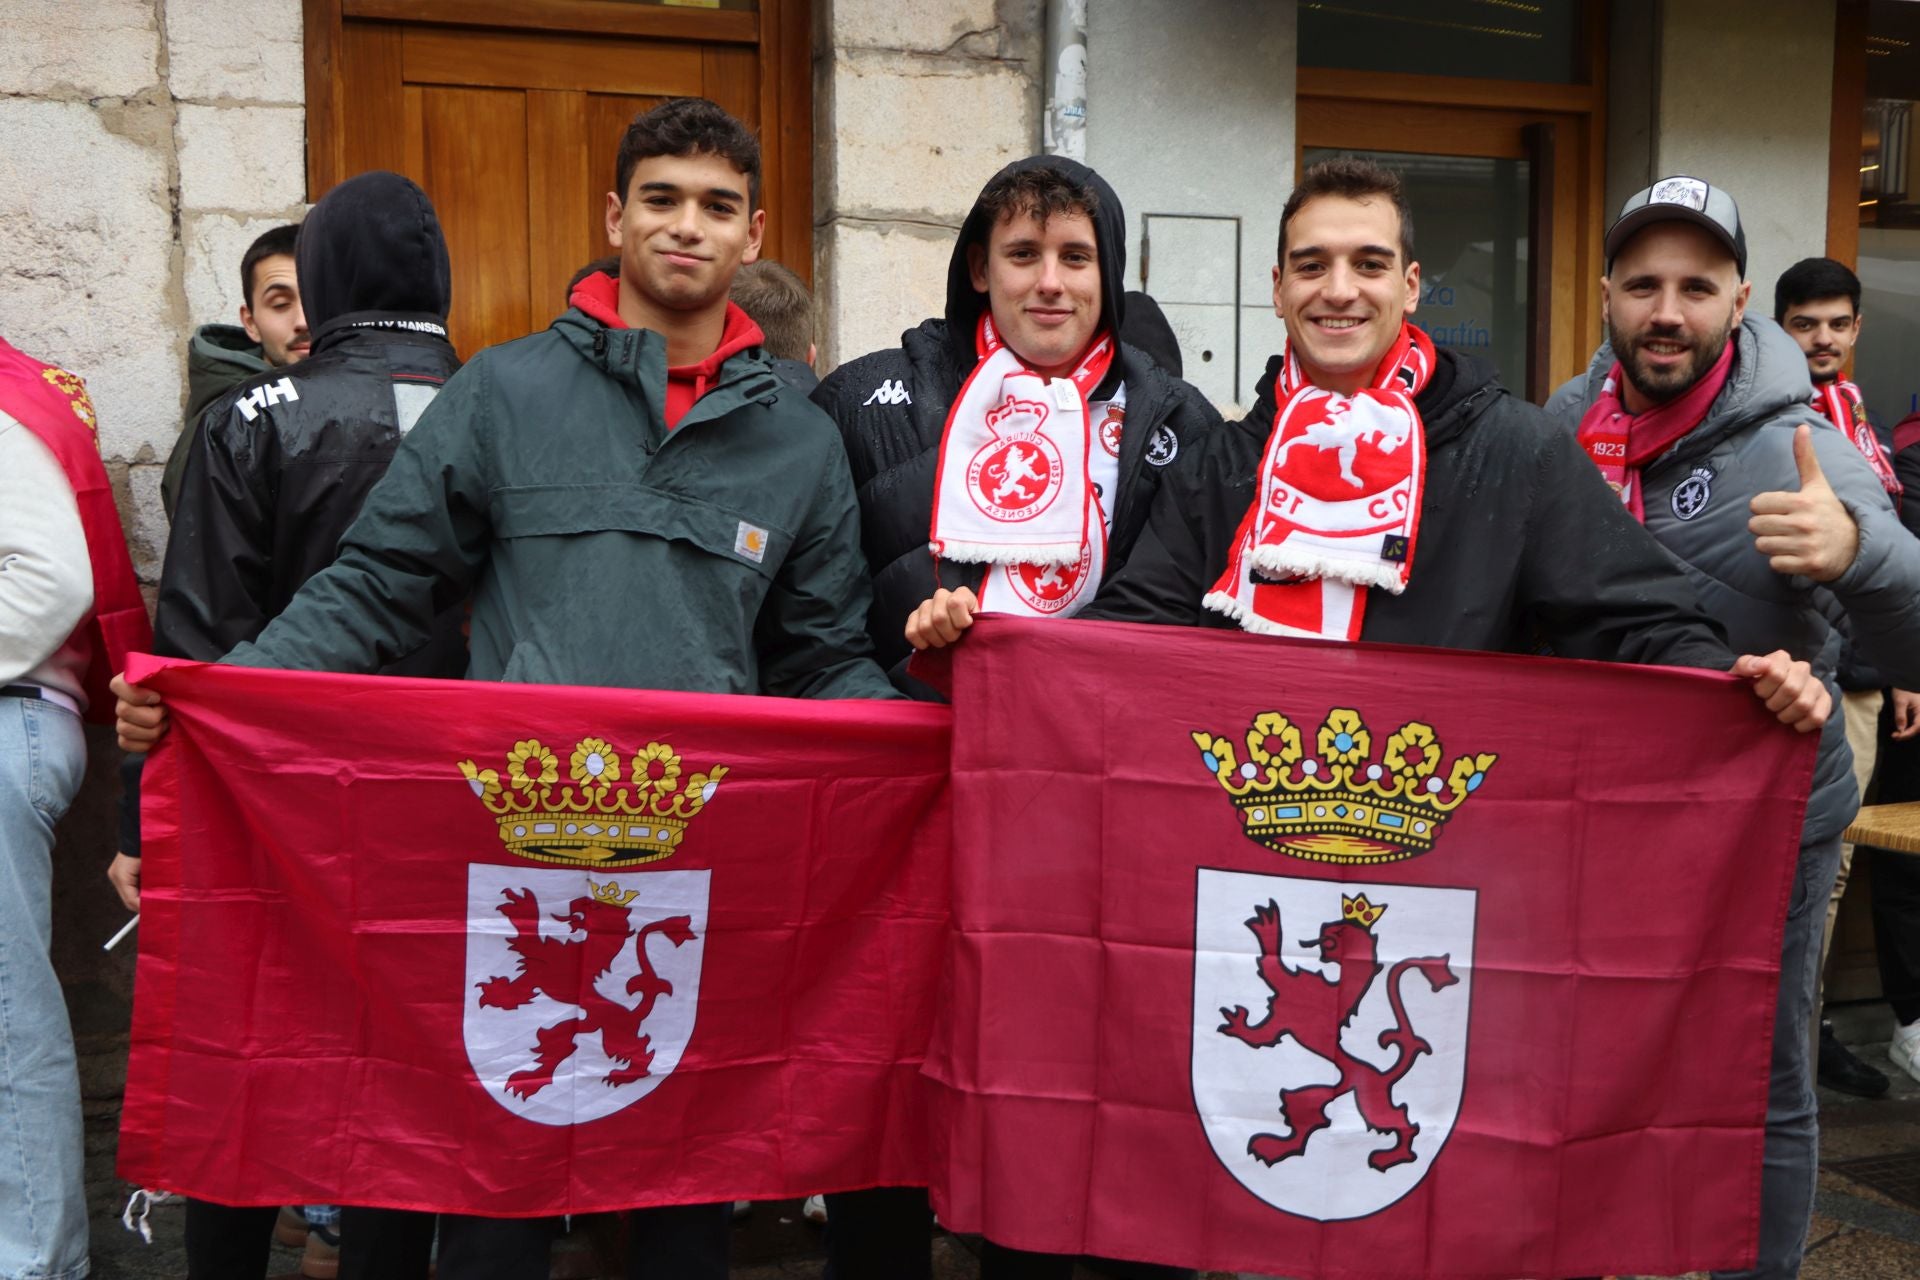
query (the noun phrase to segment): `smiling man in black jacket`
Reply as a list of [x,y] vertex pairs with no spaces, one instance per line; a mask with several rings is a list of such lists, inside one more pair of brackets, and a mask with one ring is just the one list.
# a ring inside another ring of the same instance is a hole
[[[1287,351],[1271,359],[1248,417],[1201,436],[1167,475],[1133,555],[1081,617],[1247,629],[1263,633],[1513,652],[1547,649],[1559,656],[1735,670],[1784,721],[1806,731],[1823,724],[1831,701],[1807,668],[1782,652],[1735,661],[1675,561],[1626,514],[1577,445],[1539,410],[1509,395],[1488,363],[1432,344],[1408,320],[1420,296],[1410,214],[1397,175],[1369,162],[1342,158],[1309,168],[1283,210],[1273,299],[1290,335]],[[963,589],[932,593],[908,619],[908,640],[916,646],[950,644],[971,621],[977,602]]]
[[[1195,389],[1119,339],[1124,315],[1125,223],[1120,198],[1094,170],[1062,157],[1038,156],[1011,163],[988,182],[965,219],[950,260],[945,313],[903,333],[902,345],[842,365],[812,397],[838,422],[852,467],[874,597],[869,626],[878,659],[908,693],[935,696],[903,672],[911,651],[901,635],[900,620],[941,582],[965,584],[993,609],[1033,617],[1071,617],[1092,601],[1102,582],[1128,561],[1170,464],[1220,419]],[[832,1280],[912,1280],[929,1275],[929,1211],[924,1190],[895,1188],[828,1196],[828,1248]],[[1069,1275],[1074,1260],[1021,1253],[988,1242],[981,1267],[985,1280]]]

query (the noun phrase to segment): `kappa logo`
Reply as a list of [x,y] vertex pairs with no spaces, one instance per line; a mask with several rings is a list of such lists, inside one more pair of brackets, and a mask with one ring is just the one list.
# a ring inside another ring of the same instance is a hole
[[986,424],[996,437],[980,448],[968,463],[968,494],[982,511],[995,520],[1016,523],[1032,519],[1046,510],[1061,489],[1065,465],[1054,443],[1038,430],[1047,421],[1049,410],[1043,403],[1010,397],[986,415]]
[[1178,435],[1168,426],[1164,424],[1157,427],[1149,441],[1146,456],[1147,463],[1157,468],[1166,466],[1176,459],[1179,447]]
[[902,380],[883,380],[863,403],[863,408],[874,404],[889,405],[911,404],[911,398]]
[[603,1118],[645,1096],[678,1066],[691,1040],[697,1013],[710,887],[709,870],[627,871],[616,879],[605,872],[666,859],[681,845],[688,824],[711,801],[727,771],[722,765],[682,780],[682,759],[669,744],[651,742],[627,759],[602,738],[580,740],[560,781],[560,759],[536,739],[520,741],[507,756],[506,778],[469,760],[459,765],[470,786],[496,819],[506,852],[540,864],[476,862],[468,867],[466,984],[463,1031],[470,1064],[483,1088],[505,1108],[535,1123],[564,1126]]
[[297,388],[290,378],[283,376],[275,382],[259,385],[237,400],[236,405],[245,420],[252,423],[262,409],[278,403],[298,401],[300,397]]
[[1690,521],[1703,513],[1711,499],[1711,485],[1716,475],[1711,467],[1695,467],[1691,474],[1676,485],[1670,496],[1670,503],[1674,516],[1683,521]]
[[[1195,1101],[1210,1144],[1225,1167],[1247,1190],[1282,1211],[1323,1222],[1367,1217],[1402,1199],[1426,1176],[1455,1128],[1464,1091],[1476,898],[1473,890],[1296,879],[1202,869],[1198,872],[1192,1065]],[[1318,922],[1317,934],[1294,945],[1301,922]]]

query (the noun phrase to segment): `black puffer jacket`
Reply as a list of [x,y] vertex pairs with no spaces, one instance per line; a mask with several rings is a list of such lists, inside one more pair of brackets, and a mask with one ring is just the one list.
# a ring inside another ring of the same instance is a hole
[[[339,541],[405,434],[460,363],[445,333],[450,281],[446,249],[432,206],[418,188],[398,175],[371,172],[344,183],[317,204],[303,226],[297,266],[314,340],[308,359],[249,378],[208,407],[188,451],[160,585],[154,648],[163,655],[213,662],[260,633],[308,579],[334,561]],[[466,666],[461,609],[444,613],[429,644],[386,669],[391,674],[458,677]],[[137,755],[125,771],[129,798],[122,811],[122,852],[138,856]]]
[[[1541,411],[1507,394],[1487,363],[1442,347],[1433,377],[1416,402],[1424,421],[1428,451],[1416,560],[1405,593],[1368,592],[1362,640],[1488,651],[1526,651],[1546,646],[1559,656],[1726,669],[1734,660],[1717,625],[1703,614],[1677,562],[1631,518],[1568,433],[1557,430]],[[1206,434],[1166,477],[1149,525],[1125,568],[1080,617],[1233,627],[1232,619],[1202,606],[1202,598],[1224,571],[1229,549],[1254,495],[1256,476],[1277,411],[1273,385],[1281,358],[1274,357],[1262,379],[1259,401],[1247,418]]]
[[[950,408],[976,364],[975,331],[988,297],[971,286],[966,247],[985,242],[991,225],[978,203],[964,223],[950,260],[945,318],[928,320],[903,334],[901,347],[874,353],[841,366],[820,384],[812,398],[838,422],[850,461],[862,518],[863,548],[875,582],[869,626],[878,659],[904,688],[925,697],[927,691],[901,675],[910,651],[902,632],[908,615],[939,586],[980,585],[986,566],[942,561],[937,568],[928,548],[940,446]],[[1113,505],[1106,574],[1109,579],[1124,565],[1145,525],[1165,470],[1196,436],[1220,423],[1219,415],[1196,389],[1156,367],[1140,350],[1121,344],[1109,374],[1089,399],[1106,400],[1124,382],[1127,399],[1120,458],[1120,491]],[[1097,192],[1095,221],[1103,288],[1103,325],[1117,332],[1124,316],[1125,223],[1119,198],[1095,172],[1062,157],[1032,157],[1002,171],[1054,166]]]

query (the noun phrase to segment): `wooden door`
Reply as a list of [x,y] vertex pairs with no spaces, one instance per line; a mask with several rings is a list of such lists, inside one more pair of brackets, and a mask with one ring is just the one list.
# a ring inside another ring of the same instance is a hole
[[433,200],[449,244],[453,282],[450,330],[461,355],[541,329],[565,307],[565,284],[578,268],[607,254],[603,217],[620,138],[632,117],[671,96],[708,96],[760,133],[763,147],[763,201],[768,210],[767,252],[808,279],[811,261],[810,89],[805,4],[795,0],[760,0],[758,9],[694,10],[593,0],[308,0],[309,196],[315,200],[340,179],[371,169],[390,169],[416,180]]

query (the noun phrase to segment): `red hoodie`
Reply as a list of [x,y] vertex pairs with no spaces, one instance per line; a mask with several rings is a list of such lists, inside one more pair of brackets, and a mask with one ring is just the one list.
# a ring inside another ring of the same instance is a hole
[[[667,429],[673,430],[691,407],[706,393],[725,360],[737,352],[764,343],[763,331],[743,310],[729,301],[720,342],[710,355],[696,364],[669,367],[665,403]],[[611,328],[624,329],[630,328],[618,313],[618,281],[611,275],[597,271],[584,277],[575,287],[569,299],[571,305]]]

